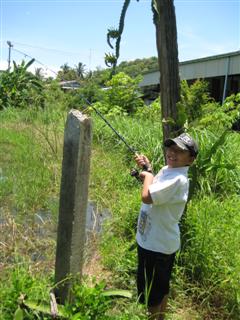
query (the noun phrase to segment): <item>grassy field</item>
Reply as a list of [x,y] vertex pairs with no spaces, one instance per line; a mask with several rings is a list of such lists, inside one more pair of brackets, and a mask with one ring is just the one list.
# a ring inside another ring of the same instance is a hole
[[[0,244],[1,248],[0,271],[0,318],[5,320],[12,319],[21,294],[26,294],[28,299],[48,301],[48,294],[53,285],[56,237],[64,125],[66,114],[52,109],[41,111],[16,111],[11,109],[0,112],[0,213],[1,223]],[[240,134],[229,131],[220,142],[221,132],[213,132],[197,129],[192,132],[200,143],[200,155],[192,172],[192,178],[197,177],[194,194],[190,201],[181,226],[183,231],[182,249],[174,269],[173,282],[167,319],[177,320],[198,319],[238,319],[240,294],[240,258],[238,244],[240,240],[240,197],[239,150]],[[84,284],[76,289],[78,299],[75,306],[68,306],[69,319],[101,319],[136,320],[147,319],[145,308],[137,304],[135,281],[136,258],[135,245],[136,221],[140,204],[140,186],[137,180],[132,178],[129,173],[134,164],[131,154],[102,121],[93,115],[93,127],[94,131],[89,192],[89,200],[93,201],[98,215],[107,209],[112,216],[105,220],[102,232],[89,238],[88,249],[86,255],[87,266]],[[136,150],[146,154],[152,161],[155,172],[164,164],[161,146],[161,123],[146,119],[123,117],[109,119],[113,125]],[[133,294],[132,298],[105,299],[102,295],[102,289],[107,288],[129,289]],[[43,317],[38,314],[27,314],[24,319],[51,319],[47,316]],[[74,318],[74,312],[79,314]]]

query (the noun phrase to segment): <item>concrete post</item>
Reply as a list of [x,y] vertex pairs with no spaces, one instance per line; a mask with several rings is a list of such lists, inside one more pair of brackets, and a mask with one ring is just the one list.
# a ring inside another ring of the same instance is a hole
[[64,135],[64,140],[60,197],[59,215],[57,239],[55,270],[55,282],[57,285],[55,292],[58,302],[63,303],[71,298],[70,291],[72,280],[75,278],[81,279],[83,263],[83,258],[85,239],[85,233],[86,217],[88,198],[88,188],[90,168],[91,143],[92,133],[92,128],[90,119],[76,110],[71,110],[68,115]]

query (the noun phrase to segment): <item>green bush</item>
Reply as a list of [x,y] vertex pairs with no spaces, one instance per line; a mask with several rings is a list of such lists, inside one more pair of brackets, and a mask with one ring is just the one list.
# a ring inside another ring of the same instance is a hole
[[149,105],[145,105],[141,107],[139,107],[136,111],[136,117],[139,117],[145,119],[149,119],[153,121],[160,121],[161,119],[161,111],[160,98],[157,98],[156,100]]
[[104,297],[103,292],[105,287],[105,283],[101,282],[91,287],[83,283],[81,284],[75,284],[72,289],[74,297],[74,303],[66,306],[67,313],[71,319],[91,320],[92,319],[108,319],[105,316],[106,312],[109,307],[109,297]]
[[[180,111],[180,113],[185,113],[188,123],[192,124],[191,123],[198,119],[200,119],[203,113],[203,107],[205,104],[210,102],[211,100],[208,90],[208,84],[206,81],[202,80],[196,80],[193,84],[189,85],[188,84],[186,80],[182,80],[184,81],[181,81],[181,99],[179,103],[178,102],[178,107]],[[183,119],[183,115],[179,115],[182,117]]]
[[[15,312],[18,306],[18,301],[21,295],[27,296],[29,299],[33,299],[41,301],[48,299],[46,292],[46,288],[48,287],[50,281],[50,277],[44,276],[40,274],[33,275],[31,271],[31,267],[25,262],[20,258],[16,258],[15,262],[14,267],[3,274],[1,274],[0,289],[0,318],[6,320],[12,320]],[[30,315],[25,319],[35,319],[34,315]]]
[[235,95],[234,94],[226,98],[222,106],[218,104],[209,103],[204,106],[204,114],[202,118],[199,123],[202,127],[208,127],[211,129],[217,130],[225,128],[226,129],[230,129],[235,126],[238,131],[240,115],[240,93],[239,93]]
[[44,87],[44,108],[49,110],[50,109],[55,111],[65,113],[69,111],[69,109],[74,108],[76,109],[79,105],[79,103],[78,102],[75,106],[74,94],[71,92],[65,92],[61,89],[58,81],[54,80],[49,83],[46,83]]
[[43,107],[43,85],[41,81],[31,73],[27,71],[28,67],[35,61],[33,59],[27,63],[23,62],[18,66],[14,61],[14,66],[13,71],[5,71],[0,74],[0,110],[11,107],[18,108],[23,108],[35,106]]
[[133,79],[124,73],[121,72],[112,77],[112,79],[106,82],[106,90],[103,91],[103,98],[102,102],[108,111],[105,113],[111,112],[111,109],[115,108],[120,109],[124,113],[130,114],[133,113],[140,107],[144,104],[140,96],[138,84],[141,79],[137,78]]
[[93,103],[98,101],[102,101],[102,100],[104,93],[100,86],[90,79],[86,81],[85,81],[77,91],[76,89],[73,93],[74,99],[74,103],[77,103],[75,104],[80,105],[80,109],[82,109],[85,105],[85,107],[88,106],[88,103],[86,102]]

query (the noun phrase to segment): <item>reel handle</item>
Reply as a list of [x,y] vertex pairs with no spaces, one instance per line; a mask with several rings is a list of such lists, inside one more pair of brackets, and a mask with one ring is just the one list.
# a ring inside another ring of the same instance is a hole
[[142,181],[139,175],[139,171],[136,169],[132,169],[130,172],[130,174],[131,176],[136,178],[138,181],[142,182]]
[[[139,175],[139,171],[136,169],[132,169],[130,173],[131,176],[136,178],[137,180],[142,182],[142,180]],[[147,171],[152,173],[152,170],[150,166],[144,165],[143,166],[143,171]]]

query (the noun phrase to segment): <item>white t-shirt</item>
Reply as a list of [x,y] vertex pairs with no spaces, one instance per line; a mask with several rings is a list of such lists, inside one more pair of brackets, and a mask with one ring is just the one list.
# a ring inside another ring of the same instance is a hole
[[165,165],[154,178],[153,183],[149,186],[149,190],[153,203],[151,204],[142,204],[138,220],[137,234],[136,238],[139,245],[145,249],[166,254],[171,254],[177,251],[180,246],[180,238],[179,221],[183,213],[188,196],[189,182],[187,175],[189,167],[169,168]]

